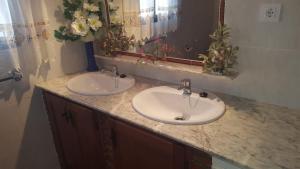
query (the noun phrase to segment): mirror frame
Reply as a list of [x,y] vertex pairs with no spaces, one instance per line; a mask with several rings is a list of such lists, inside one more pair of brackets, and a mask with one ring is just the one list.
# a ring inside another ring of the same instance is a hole
[[[155,58],[158,60],[170,62],[184,64],[190,65],[203,66],[203,62],[201,61],[185,59],[181,58],[169,57],[166,57],[162,58]],[[124,51],[114,51],[114,54],[117,55],[123,55],[135,57],[140,58],[152,59],[152,61],[154,57],[150,55],[141,54],[139,53],[135,53]],[[224,25],[225,13],[225,0],[220,0],[219,13],[219,23],[222,25]],[[109,7],[109,0],[104,0],[105,4],[106,14],[106,19],[108,27],[109,28],[111,24],[110,20]]]

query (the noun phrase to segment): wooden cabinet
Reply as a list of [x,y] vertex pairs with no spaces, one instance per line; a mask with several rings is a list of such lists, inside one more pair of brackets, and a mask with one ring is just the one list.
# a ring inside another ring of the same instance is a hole
[[67,169],[104,169],[104,165],[105,161],[103,157],[101,142],[99,134],[98,129],[96,114],[91,110],[68,101],[64,100],[64,99],[48,93],[44,93],[49,118],[53,133],[56,147],[61,162],[62,168]]
[[115,157],[115,165],[116,169],[184,169],[184,147],[170,140],[165,139],[155,135],[137,127],[134,127],[120,121],[114,121],[112,127],[112,131],[114,151]]
[[95,112],[90,109],[44,91],[44,97],[57,151],[60,158],[61,164],[63,169],[211,169],[211,156],[203,152],[196,150],[172,140],[161,136],[132,124],[108,116],[100,112]]

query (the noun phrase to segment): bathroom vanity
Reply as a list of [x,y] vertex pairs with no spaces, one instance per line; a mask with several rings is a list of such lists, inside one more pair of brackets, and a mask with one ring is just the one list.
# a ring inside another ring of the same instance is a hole
[[168,138],[157,134],[133,124],[129,123],[117,118],[111,117],[100,111],[96,111],[90,108],[78,104],[48,92],[44,92],[44,96],[46,103],[50,122],[55,140],[56,147],[61,161],[62,168],[71,169],[106,169],[104,168],[126,169],[210,169],[212,164],[212,157],[208,154],[202,151],[197,150]]
[[175,125],[158,122],[147,118],[136,112],[132,106],[132,99],[139,93],[147,89],[157,86],[171,85],[167,83],[142,77],[135,77],[136,83],[131,89],[118,94],[106,96],[86,96],[74,93],[67,89],[67,81],[79,75],[76,74],[36,84],[42,89],[57,151],[62,167],[66,169],[97,168],[136,169],[233,169],[241,168],[260,169],[275,169],[280,168],[295,169],[299,168],[299,137],[299,112],[294,110],[271,105],[258,103],[253,101],[219,93],[215,94],[222,99],[226,105],[226,113],[219,119],[211,123],[202,125]]

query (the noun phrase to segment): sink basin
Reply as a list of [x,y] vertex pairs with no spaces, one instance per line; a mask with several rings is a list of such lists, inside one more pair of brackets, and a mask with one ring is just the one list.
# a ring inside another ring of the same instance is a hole
[[120,93],[129,89],[135,84],[135,80],[132,76],[128,76],[124,78],[117,77],[113,77],[112,75],[105,73],[98,72],[95,72],[91,73],[87,73],[77,76],[72,79],[68,81],[67,86],[68,89],[73,92],[83,95],[110,95]]
[[166,123],[177,124],[202,124],[211,122],[218,119],[224,114],[225,110],[225,105],[223,101],[215,95],[211,93],[207,92],[208,94],[207,98],[200,97],[198,93],[194,93],[190,96],[183,96],[181,91],[171,87],[166,86],[157,87],[148,89],[143,91],[134,97],[132,101],[134,109],[139,113],[144,116],[151,119],[162,122]]

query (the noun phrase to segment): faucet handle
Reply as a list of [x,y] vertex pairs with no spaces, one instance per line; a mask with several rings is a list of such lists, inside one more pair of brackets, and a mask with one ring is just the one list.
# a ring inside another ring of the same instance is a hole
[[104,66],[104,68],[100,71],[109,71],[113,74],[117,76],[119,75],[119,73],[117,65],[108,65]]
[[191,80],[189,79],[183,79],[180,81],[180,85],[178,89],[179,90],[186,88],[191,88]]
[[182,90],[183,88],[183,95],[186,96],[190,96],[192,94],[191,85],[191,80],[189,79],[183,79],[182,81],[181,79],[181,83],[179,88],[178,89],[178,90]]
[[181,86],[186,87],[190,87],[191,85],[191,79],[182,79],[181,82]]

